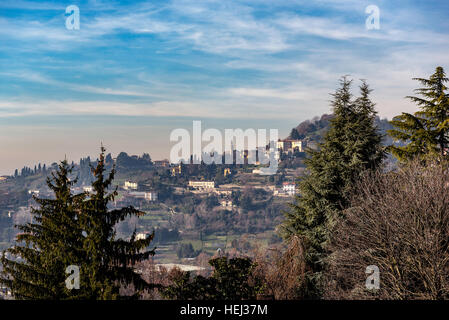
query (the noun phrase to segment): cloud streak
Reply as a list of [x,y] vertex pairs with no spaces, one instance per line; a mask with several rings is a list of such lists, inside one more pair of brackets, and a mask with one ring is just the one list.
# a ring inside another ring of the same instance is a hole
[[[434,28],[429,24],[424,28],[414,27],[414,21],[421,26],[428,20],[426,13],[410,8],[401,1],[397,5],[381,0],[381,30],[369,31],[364,28],[365,4],[359,1],[320,0],[305,4],[302,0],[282,3],[263,1],[253,2],[241,0],[230,4],[220,1],[173,0],[160,2],[140,2],[124,5],[109,6],[103,2],[81,3],[81,30],[75,32],[64,29],[64,12],[53,12],[61,9],[60,5],[47,2],[34,16],[27,8],[35,8],[36,2],[3,2],[2,8],[24,10],[23,14],[0,17],[0,35],[5,41],[6,48],[13,48],[26,59],[8,67],[0,75],[3,80],[11,79],[26,86],[31,83],[41,84],[62,92],[78,92],[77,101],[107,101],[111,103],[148,105],[168,101],[181,101],[187,105],[204,105],[216,99],[240,105],[243,100],[249,108],[258,108],[264,99],[281,105],[287,111],[293,103],[303,104],[307,98],[325,103],[339,76],[349,73],[356,77],[366,78],[389,96],[392,85],[402,93],[412,88],[410,79],[417,72],[430,72],[434,64],[447,64],[448,59],[439,52],[447,52],[449,41],[444,28]],[[59,72],[56,66],[46,69],[27,60],[31,55],[43,57],[49,54],[60,63]],[[104,79],[87,80],[98,77],[84,65],[99,65],[106,73]],[[381,113],[390,116],[397,110],[387,100],[386,105],[379,106]],[[69,71],[76,73],[78,77],[70,78],[62,74]],[[106,65],[112,69],[122,69],[121,73],[108,73]],[[4,93],[3,98],[10,101],[14,96]],[[396,76],[407,77],[400,85]],[[45,9],[53,14],[40,15]],[[62,66],[62,61],[69,61],[71,65]],[[26,92],[29,98],[38,93]],[[149,113],[159,110],[148,107]],[[195,113],[182,108],[182,112]],[[183,113],[168,113],[177,116]]]

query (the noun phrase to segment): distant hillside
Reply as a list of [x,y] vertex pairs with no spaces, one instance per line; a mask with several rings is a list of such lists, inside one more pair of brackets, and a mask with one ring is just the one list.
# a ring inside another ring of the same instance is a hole
[[[287,138],[292,139],[292,135],[296,135],[296,137],[300,139],[304,139],[309,141],[320,142],[326,132],[329,128],[329,121],[334,116],[330,114],[324,114],[320,117],[315,117],[311,120],[307,120],[300,123],[297,127],[293,128],[291,133]],[[376,125],[378,128],[380,133],[384,135],[384,145],[391,145],[393,142],[391,138],[387,133],[387,130],[393,129],[393,127],[386,118],[382,119],[376,116]],[[293,129],[297,131],[297,134],[293,133]]]
[[[11,178],[14,183],[4,184],[0,188],[1,189],[8,187],[10,191],[14,191],[26,189],[40,189],[46,186],[46,178],[51,171],[57,168],[57,162],[47,166],[39,163],[32,168],[24,166],[21,170],[17,169]],[[142,156],[130,155],[122,151],[114,160],[111,154],[107,155],[105,160],[107,169],[111,169],[115,160],[118,177],[126,177],[130,178],[134,175],[139,175],[144,171],[150,171],[155,168],[153,163],[149,154],[145,153]],[[303,139],[315,142],[320,142],[329,128],[329,122],[333,115],[323,114],[322,116],[301,122],[298,126],[292,129],[292,133],[286,138]],[[80,159],[78,164],[72,162],[74,176],[78,177],[78,182],[76,186],[90,185],[93,179],[91,167],[96,165],[97,160],[88,157]],[[393,128],[387,119],[381,119],[377,116],[376,123],[380,133],[384,135],[384,145],[391,145],[394,141],[387,135],[386,131]]]

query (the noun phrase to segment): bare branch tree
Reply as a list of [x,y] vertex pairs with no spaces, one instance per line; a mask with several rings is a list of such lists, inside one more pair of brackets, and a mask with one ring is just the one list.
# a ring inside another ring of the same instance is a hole
[[[384,173],[379,171],[363,178],[357,185],[357,193],[353,195],[351,208],[345,211],[345,216],[335,225],[329,249],[333,253],[330,257],[327,284],[326,298],[333,299],[449,299],[449,174],[447,162],[435,162],[424,164],[414,161],[394,172]],[[366,275],[365,270],[368,265],[376,265],[380,271],[380,290],[370,291],[365,288]]]
[[275,248],[258,250],[255,255],[254,260],[257,266],[255,272],[255,274],[262,278],[265,286],[264,291],[265,295],[277,300],[289,300],[301,298],[301,285],[304,281],[305,266],[304,259],[304,250],[300,238],[294,235],[289,242],[287,248]]

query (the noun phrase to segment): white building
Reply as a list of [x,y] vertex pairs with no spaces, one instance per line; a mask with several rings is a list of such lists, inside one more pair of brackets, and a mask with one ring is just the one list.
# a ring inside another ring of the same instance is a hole
[[304,152],[305,147],[305,143],[301,140],[291,140],[287,139],[285,140],[281,140],[277,141],[277,149],[280,150],[285,153],[298,151],[300,152]]
[[165,159],[163,160],[158,160],[154,161],[154,165],[156,166],[165,167],[169,167],[170,165],[170,164],[169,160]]
[[175,268],[179,269],[182,271],[189,272],[193,272],[205,270],[205,269],[206,268],[197,266],[181,264],[168,263],[166,264],[156,264],[155,266],[158,271],[162,270],[160,269],[166,269],[164,270],[170,271]]
[[144,240],[148,238],[150,234],[146,232],[142,232],[144,233],[137,233],[135,239],[136,240]]
[[144,199],[148,201],[157,201],[158,197],[158,193],[154,191],[149,191],[151,192],[130,192],[129,195],[133,197],[138,198]]
[[124,189],[129,190],[137,190],[138,188],[138,184],[134,182],[129,181],[125,181],[124,188]]
[[302,140],[292,140],[291,145],[293,151],[297,151],[296,150],[300,152],[304,152],[304,144]]
[[93,187],[91,186],[84,186],[83,189],[84,192],[88,192],[89,193],[93,192]]
[[149,201],[157,201],[158,199],[158,193],[154,191],[149,191],[151,192],[145,192],[145,194],[144,198]]
[[230,200],[224,200],[220,201],[221,206],[225,208],[233,208],[234,206],[232,201]]
[[296,193],[296,184],[291,182],[284,182],[283,185],[283,189],[282,187],[283,192],[289,195],[295,195]]
[[213,181],[189,181],[189,187],[191,187],[195,189],[204,190],[211,190],[215,189],[215,182]]

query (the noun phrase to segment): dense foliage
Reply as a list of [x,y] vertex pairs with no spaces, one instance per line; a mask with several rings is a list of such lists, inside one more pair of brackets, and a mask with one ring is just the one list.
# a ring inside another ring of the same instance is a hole
[[437,67],[434,74],[431,75],[429,79],[420,78],[416,78],[424,87],[415,90],[421,97],[412,96],[407,97],[419,106],[420,110],[412,114],[406,112],[396,117],[390,122],[397,128],[388,132],[394,139],[408,143],[404,146],[390,146],[392,152],[399,160],[404,161],[419,157],[433,156],[438,154],[443,156],[447,155],[447,148],[449,141],[449,96],[448,89],[445,84],[449,80],[446,76],[444,69],[441,67]]
[[164,294],[167,298],[182,300],[241,300],[256,299],[257,295],[262,289],[262,281],[258,277],[254,275],[255,264],[249,258],[235,258],[229,259],[225,256],[209,260],[209,264],[215,269],[210,277],[204,277],[199,275],[194,277],[188,272],[180,272],[174,275],[173,283],[165,289]]
[[[17,227],[23,232],[17,236],[17,241],[23,243],[7,250],[2,257],[3,270],[0,282],[10,288],[15,297],[21,299],[61,299],[82,298],[85,290],[70,292],[65,285],[66,274],[65,270],[70,265],[81,265],[86,257],[82,249],[83,245],[83,240],[79,223],[79,211],[80,205],[85,198],[85,194],[72,195],[71,188],[76,180],[71,181],[69,177],[71,170],[66,160],[59,165],[59,170],[52,174],[52,178],[48,178],[47,183],[49,187],[54,193],[56,199],[44,199],[34,198],[40,207],[33,210],[33,221]],[[6,259],[6,253],[17,258],[15,259]]]
[[348,205],[348,196],[353,187],[353,183],[364,170],[377,168],[381,163],[384,157],[384,152],[381,143],[382,138],[374,125],[375,115],[374,105],[368,97],[371,91],[364,81],[360,87],[360,97],[354,99],[350,91],[351,83],[347,78],[343,78],[340,83],[340,87],[333,95],[332,107],[334,116],[330,121],[330,129],[326,134],[317,151],[309,150],[309,157],[306,161],[307,169],[307,174],[299,183],[300,195],[292,205],[290,211],[286,213],[286,220],[283,225],[283,234],[287,239],[294,235],[298,235],[305,245],[306,277],[302,285],[304,297],[309,298],[318,298],[322,296],[323,284],[322,278],[325,267],[326,247],[329,237],[329,232],[335,220]]
[[[116,191],[108,192],[114,176],[114,169],[105,177],[105,165],[104,148],[94,170],[93,193],[72,194],[72,186],[78,182],[70,177],[71,168],[66,161],[61,162],[58,169],[47,182],[48,186],[54,193],[54,199],[35,198],[39,208],[33,210],[33,221],[17,227],[23,232],[17,236],[19,244],[7,250],[2,257],[3,270],[0,282],[9,287],[16,298],[25,299],[116,299],[121,297],[119,291],[120,287],[133,284],[136,290],[135,297],[143,290],[151,287],[134,270],[132,266],[154,254],[153,250],[145,251],[152,240],[153,235],[145,239],[136,240],[134,232],[130,240],[116,239],[114,226],[128,216],[138,215],[142,212],[130,207],[108,211],[108,203],[114,199]],[[77,266],[80,271],[80,289],[69,289],[66,285],[67,274],[65,269],[70,266]]]

